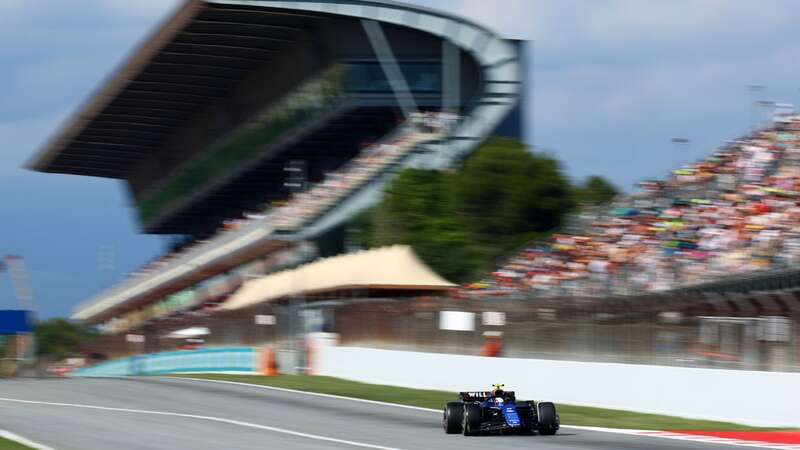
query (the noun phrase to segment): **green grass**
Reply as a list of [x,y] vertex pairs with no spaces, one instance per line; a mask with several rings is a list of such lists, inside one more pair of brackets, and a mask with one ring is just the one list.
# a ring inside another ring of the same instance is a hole
[[[334,378],[317,376],[285,376],[271,377],[244,375],[193,374],[191,375],[175,375],[180,377],[230,381],[298,390],[415,406],[441,410],[446,402],[456,400],[457,394],[451,392],[402,388],[391,386],[362,383]],[[693,430],[716,431],[768,431],[776,429],[751,427],[732,423],[690,419],[668,416],[599,408],[556,404],[563,425],[571,425],[650,430]]]
[[31,448],[15,442],[6,439],[0,438],[0,450],[32,450]]

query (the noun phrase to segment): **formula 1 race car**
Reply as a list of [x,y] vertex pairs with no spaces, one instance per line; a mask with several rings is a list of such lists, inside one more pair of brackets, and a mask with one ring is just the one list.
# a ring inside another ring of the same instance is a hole
[[448,434],[462,433],[466,436],[474,436],[482,434],[498,434],[513,433],[529,435],[536,431],[542,435],[555,435],[560,426],[560,421],[554,403],[541,401],[517,401],[513,391],[503,391],[503,385],[494,385],[494,389],[490,391],[474,392],[460,392],[458,402],[448,402],[444,409],[443,422],[444,431]]

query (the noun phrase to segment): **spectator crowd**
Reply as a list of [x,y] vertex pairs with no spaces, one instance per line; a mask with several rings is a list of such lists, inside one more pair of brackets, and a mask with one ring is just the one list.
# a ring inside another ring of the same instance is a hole
[[760,129],[715,151],[706,158],[673,171],[665,180],[642,182],[637,194],[617,199],[601,212],[580,214],[577,229],[555,235],[544,244],[532,245],[513,257],[483,280],[470,286],[473,295],[593,296],[630,294],[649,291],[662,291],[757,271],[782,269],[800,262],[800,116],[783,116],[776,119],[773,126]]

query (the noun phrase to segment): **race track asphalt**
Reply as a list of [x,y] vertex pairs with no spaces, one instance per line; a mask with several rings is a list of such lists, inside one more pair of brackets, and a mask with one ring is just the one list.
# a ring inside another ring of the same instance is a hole
[[732,449],[727,446],[564,428],[555,436],[501,436],[467,437],[443,434],[440,413],[271,390],[255,387],[166,378],[0,380],[0,427],[57,450],[152,450],[347,449],[370,448],[397,449],[492,449],[504,446],[545,450],[556,449],[663,450],[670,449],[711,450]]

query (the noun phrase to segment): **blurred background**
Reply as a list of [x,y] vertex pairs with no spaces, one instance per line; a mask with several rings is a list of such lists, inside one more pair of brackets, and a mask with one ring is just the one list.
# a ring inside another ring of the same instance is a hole
[[185,359],[150,367],[147,354],[237,348],[264,350],[264,362],[224,362],[213,368],[297,374],[325,372],[323,349],[336,346],[461,355],[779,372],[800,371],[800,143],[798,33],[790,1],[773,1],[768,9],[752,2],[559,2],[508,0],[506,7],[489,9],[477,0],[441,0],[404,5],[377,2],[87,1],[78,9],[73,3],[0,1],[0,59],[2,63],[0,196],[3,200],[0,332],[4,375],[129,375],[187,370]]

